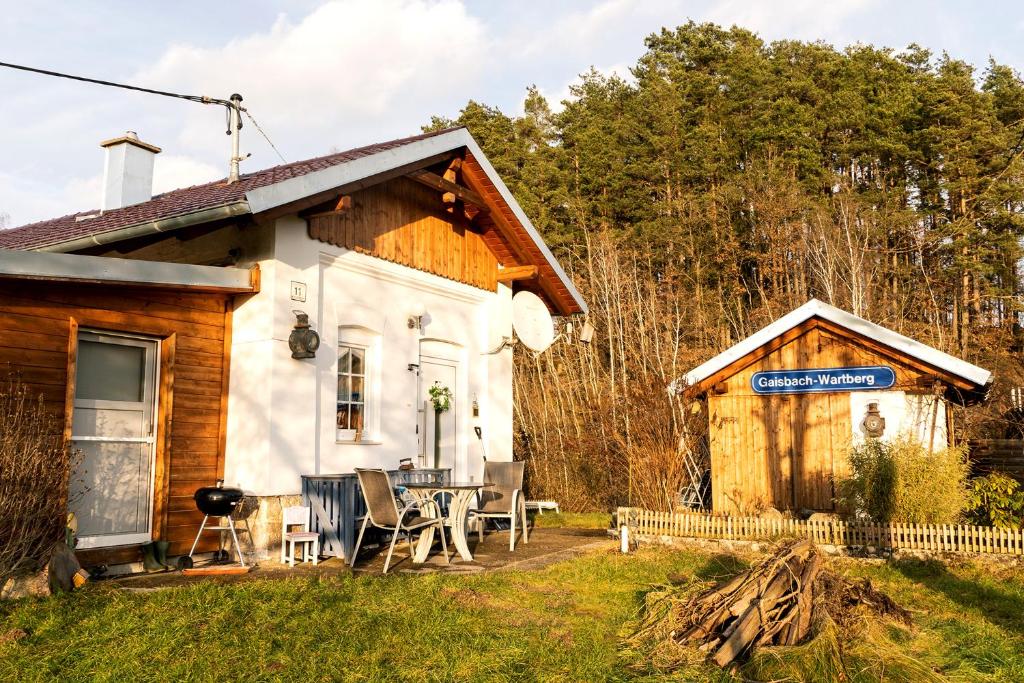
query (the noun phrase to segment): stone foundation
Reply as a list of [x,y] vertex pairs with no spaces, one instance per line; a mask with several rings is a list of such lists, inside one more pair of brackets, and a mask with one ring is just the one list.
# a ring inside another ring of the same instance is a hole
[[[279,496],[250,496],[245,499],[244,509],[236,515],[236,519],[246,518],[252,533],[252,542],[256,549],[255,560],[260,562],[279,561],[282,536],[282,511],[284,507],[302,505],[300,494]],[[239,537],[244,549],[248,551],[250,547],[246,539]]]

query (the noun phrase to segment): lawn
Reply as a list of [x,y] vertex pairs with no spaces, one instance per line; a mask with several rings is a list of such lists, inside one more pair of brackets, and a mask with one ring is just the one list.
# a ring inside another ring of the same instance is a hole
[[[646,548],[631,556],[599,552],[536,571],[467,575],[404,575],[262,580],[226,585],[209,582],[149,593],[131,593],[98,583],[70,596],[0,604],[0,680],[406,680],[559,681],[650,680],[704,681],[737,680],[718,670],[698,664],[671,676],[651,671],[642,659],[621,646],[651,585],[694,577],[725,577],[743,567],[743,558],[703,551]],[[1024,681],[1024,580],[1020,573],[918,562],[884,565],[842,564],[849,573],[868,576],[915,612],[916,631],[899,643],[905,653],[958,681]]]

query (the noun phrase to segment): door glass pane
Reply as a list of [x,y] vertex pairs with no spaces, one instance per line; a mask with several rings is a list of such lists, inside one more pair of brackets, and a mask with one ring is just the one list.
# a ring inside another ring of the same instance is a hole
[[351,401],[363,401],[363,385],[364,379],[361,377],[357,377],[353,376],[351,379]]
[[337,401],[348,401],[351,397],[351,392],[350,377],[346,376],[340,376],[338,379],[338,394]]
[[339,349],[338,364],[338,373],[347,373],[350,371],[349,358],[350,350],[346,347],[342,347]]
[[75,437],[88,436],[94,436],[116,438],[134,438],[148,436],[145,430],[144,412],[139,409],[127,409],[123,410],[113,409],[75,408],[73,418],[73,429]]
[[363,408],[362,404],[353,403],[351,406],[351,415],[349,427],[351,429],[359,430],[363,429]]
[[143,533],[148,532],[149,518],[150,449],[148,444],[107,442],[73,442],[73,448],[82,451],[82,459],[70,483],[71,507],[79,523],[79,536],[87,536],[118,534]]
[[145,347],[79,340],[77,367],[76,398],[82,399],[139,402],[144,401]]
[[337,411],[337,429],[349,429],[348,410],[348,404],[338,404]]
[[365,374],[364,367],[364,357],[365,351],[362,349],[356,349],[351,349],[352,365],[351,370],[352,374],[360,375]]

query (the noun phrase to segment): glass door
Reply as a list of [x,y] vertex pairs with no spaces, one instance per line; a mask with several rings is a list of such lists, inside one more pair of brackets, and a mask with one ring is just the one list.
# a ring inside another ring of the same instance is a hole
[[71,508],[78,521],[79,549],[141,543],[151,541],[153,482],[156,424],[157,341],[133,336],[83,331],[79,334],[72,436],[72,448],[81,451],[82,456],[70,482]]

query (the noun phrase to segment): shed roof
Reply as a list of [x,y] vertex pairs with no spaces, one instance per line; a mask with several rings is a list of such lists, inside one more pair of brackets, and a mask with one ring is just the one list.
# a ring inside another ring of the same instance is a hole
[[183,289],[208,292],[247,293],[259,291],[259,268],[220,267],[69,254],[14,251],[0,248],[0,280],[22,280],[119,285],[160,288]]
[[814,318],[824,320],[876,342],[898,353],[915,359],[927,365],[955,376],[978,388],[984,388],[991,380],[991,372],[934,348],[816,299],[812,299],[808,302],[690,371],[673,383],[673,390],[681,391],[701,383],[794,328]]
[[587,312],[586,303],[466,128],[454,128],[393,140],[245,174],[236,183],[227,183],[225,179],[160,194],[145,202],[108,211],[91,210],[0,231],[0,249],[48,251],[71,251],[84,248],[90,244],[107,244],[139,234],[133,229],[151,226],[153,233],[240,215],[267,212],[320,194],[333,188],[360,182],[451,151],[466,150],[471,169],[479,169],[485,197],[496,204],[511,226],[511,236],[488,235],[491,248],[498,251],[507,246],[497,240],[514,240],[517,253],[526,254],[539,269],[538,277],[552,305],[562,314]]

